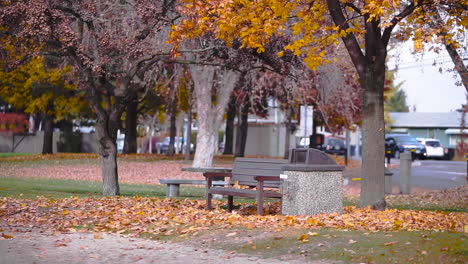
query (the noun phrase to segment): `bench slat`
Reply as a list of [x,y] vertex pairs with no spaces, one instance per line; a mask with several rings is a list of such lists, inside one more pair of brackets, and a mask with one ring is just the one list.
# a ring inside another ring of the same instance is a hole
[[[214,194],[230,195],[244,197],[249,197],[254,198],[258,196],[257,191],[258,190],[240,189],[227,188],[219,187],[211,187],[209,193]],[[264,197],[276,198],[280,198],[281,197],[281,193],[272,191],[264,190]]]

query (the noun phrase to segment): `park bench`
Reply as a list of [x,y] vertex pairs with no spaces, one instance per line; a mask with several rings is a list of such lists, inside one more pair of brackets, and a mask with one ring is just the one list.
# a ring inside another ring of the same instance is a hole
[[[204,180],[199,180],[179,179],[161,179],[158,181],[162,184],[166,184],[167,185],[166,194],[167,197],[176,197],[180,195],[180,185],[182,184],[195,185],[206,185],[206,181]],[[214,181],[211,183],[215,186],[222,186],[228,184],[228,182],[222,181]]]
[[212,199],[213,195],[226,195],[228,200],[228,211],[232,212],[233,206],[233,196],[253,198],[257,199],[257,214],[263,215],[263,208],[264,198],[276,198],[281,199],[283,195],[279,192],[280,186],[280,176],[283,166],[288,164],[288,160],[284,159],[267,159],[245,158],[235,158],[234,165],[231,173],[226,173],[225,176],[230,177],[229,184],[223,187],[217,186],[212,186],[212,182],[215,175],[204,175],[207,181],[206,188],[206,210],[212,209]]

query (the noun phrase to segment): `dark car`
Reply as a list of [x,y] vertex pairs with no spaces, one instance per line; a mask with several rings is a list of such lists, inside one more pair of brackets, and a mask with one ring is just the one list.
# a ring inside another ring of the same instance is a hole
[[426,150],[424,145],[419,142],[412,136],[408,134],[389,134],[385,136],[386,156],[391,157],[398,159],[400,158],[400,154],[406,152],[411,152],[412,156],[413,161],[415,158],[422,159],[425,155]]
[[[163,142],[158,143],[158,146],[160,153],[167,153],[169,148],[170,138],[171,137],[166,137]],[[174,140],[175,140],[174,145],[176,151],[177,147],[179,151],[178,153],[182,153],[184,151],[181,149],[185,147],[185,142],[182,141],[184,141],[183,138],[179,137],[175,137]],[[190,144],[190,150],[192,154],[194,150],[194,148],[193,144]]]
[[322,147],[323,151],[329,154],[338,155],[346,155],[346,147],[345,142],[344,140],[340,138],[330,137],[325,137],[324,143]]
[[[319,149],[329,154],[338,155],[346,155],[346,147],[345,142],[343,139],[335,137],[325,137],[324,140],[324,144],[317,147]],[[310,137],[303,137],[297,145],[296,147],[299,148],[309,148]]]

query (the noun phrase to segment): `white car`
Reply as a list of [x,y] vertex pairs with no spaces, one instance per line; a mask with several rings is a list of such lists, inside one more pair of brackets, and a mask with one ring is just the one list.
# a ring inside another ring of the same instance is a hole
[[425,146],[426,149],[425,158],[435,158],[439,159],[444,157],[444,149],[439,140],[438,139],[428,138],[417,138],[418,141]]

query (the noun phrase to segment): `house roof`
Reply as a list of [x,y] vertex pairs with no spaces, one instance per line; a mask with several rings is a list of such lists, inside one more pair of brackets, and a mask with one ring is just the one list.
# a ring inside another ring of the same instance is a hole
[[[391,112],[390,117],[393,122],[389,125],[394,128],[430,128],[460,128],[461,122],[461,112],[428,113],[416,112]],[[465,117],[465,128],[468,124],[468,114]]]

